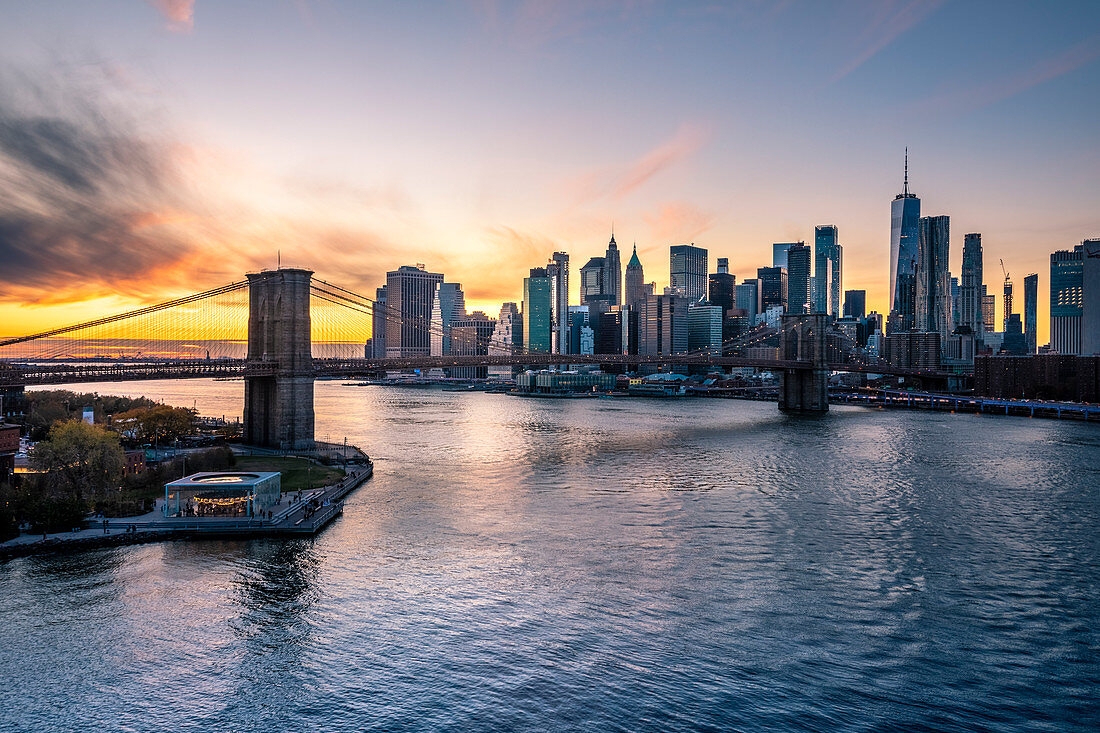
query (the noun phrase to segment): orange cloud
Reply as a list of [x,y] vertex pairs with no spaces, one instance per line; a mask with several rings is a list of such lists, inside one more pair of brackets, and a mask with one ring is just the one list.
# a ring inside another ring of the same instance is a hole
[[672,243],[689,241],[709,229],[714,220],[714,215],[684,201],[674,201],[663,204],[657,213],[644,215],[643,219],[650,227],[651,237],[654,241]]
[[589,171],[567,182],[564,187],[579,206],[607,198],[618,202],[637,190],[651,180],[697,152],[709,141],[711,134],[709,126],[693,123],[683,123],[672,137],[653,148],[625,166],[615,166]]
[[188,32],[194,29],[194,0],[149,0],[150,4],[162,13],[168,21],[168,29],[178,32]]

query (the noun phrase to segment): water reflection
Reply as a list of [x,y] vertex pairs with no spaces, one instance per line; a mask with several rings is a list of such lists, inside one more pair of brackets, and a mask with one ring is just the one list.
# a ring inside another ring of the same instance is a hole
[[[197,730],[405,729],[486,730],[906,729],[1091,730],[1097,718],[1100,558],[1095,427],[1081,424],[841,409],[814,421],[781,416],[771,404],[728,401],[539,401],[492,395],[349,387],[321,381],[316,392],[318,436],[362,445],[377,459],[376,477],[350,498],[342,518],[313,541],[165,543],[86,554],[45,571],[29,559],[0,565],[0,618],[11,631],[14,655],[0,656],[0,675],[24,681],[19,697],[0,686],[0,727],[115,727],[123,714],[163,729],[187,720]],[[57,679],[70,691],[63,705],[45,692]]]

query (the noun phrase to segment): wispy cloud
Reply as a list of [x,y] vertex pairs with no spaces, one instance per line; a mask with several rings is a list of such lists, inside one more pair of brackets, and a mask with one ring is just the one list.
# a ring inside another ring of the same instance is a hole
[[578,206],[606,199],[619,201],[638,190],[648,182],[677,164],[691,157],[709,142],[711,135],[709,126],[692,123],[683,123],[672,137],[624,165],[610,166],[588,171],[566,182],[563,188]]
[[843,65],[830,79],[830,83],[835,83],[845,78],[891,44],[898,38],[922,22],[942,4],[944,0],[910,0],[900,6],[895,0],[874,0],[868,7],[869,21],[856,41],[858,52]]
[[195,0],[147,0],[150,4],[162,13],[168,22],[168,29],[178,32],[188,32],[194,29],[194,8]]
[[238,278],[247,270],[274,264],[278,249],[291,264],[340,263],[341,282],[363,287],[384,277],[386,265],[402,257],[404,248],[374,229],[374,225],[412,217],[409,203],[400,187],[360,187],[313,178],[295,182],[264,174],[236,156],[185,143],[135,94],[106,71],[94,78],[39,69],[32,72],[0,71],[0,302],[56,304],[114,295],[145,302],[163,299],[166,293],[203,289]]
[[633,29],[638,19],[646,17],[657,4],[652,0],[525,0],[515,3],[503,3],[496,0],[471,0],[471,6],[480,17],[485,31],[515,48],[535,49],[594,30],[608,30],[617,28],[629,31]]
[[662,204],[657,212],[642,216],[649,227],[653,241],[665,243],[687,242],[709,229],[714,220],[714,215],[699,208],[691,203],[683,201],[673,201]]
[[1010,98],[1082,67],[1100,58],[1100,34],[1096,34],[1062,52],[1041,60],[1025,70],[988,82],[946,92],[921,103],[920,108],[925,111],[960,110],[975,110]]
[[174,222],[183,208],[183,186],[170,162],[171,152],[166,142],[145,137],[131,117],[104,100],[109,95],[101,88],[71,87],[59,88],[33,82],[24,75],[4,75],[0,96],[0,263],[0,278],[9,294],[17,290],[53,294],[77,281],[101,286],[154,275],[162,268],[187,256],[188,246],[176,237]]

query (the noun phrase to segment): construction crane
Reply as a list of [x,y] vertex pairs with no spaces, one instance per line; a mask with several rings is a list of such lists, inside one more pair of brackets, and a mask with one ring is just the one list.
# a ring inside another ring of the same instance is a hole
[[1004,277],[1004,284],[1003,288],[1004,296],[1004,323],[1003,330],[1007,332],[1009,318],[1012,312],[1012,297],[1013,285],[1010,279],[1010,276],[1006,269],[1002,257],[1000,263]]

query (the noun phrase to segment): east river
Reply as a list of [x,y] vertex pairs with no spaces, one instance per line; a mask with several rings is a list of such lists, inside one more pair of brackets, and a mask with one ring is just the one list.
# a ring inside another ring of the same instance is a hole
[[[722,400],[528,400],[507,396],[317,383],[317,437],[359,445],[376,460],[375,477],[350,497],[343,517],[313,540],[173,542],[14,560],[0,566],[0,731],[779,730],[1096,731],[1100,715],[1100,428],[1082,423],[836,407],[826,418],[784,418],[773,404]],[[77,386],[82,391],[146,395],[217,416],[241,413],[241,382],[165,382]]]

